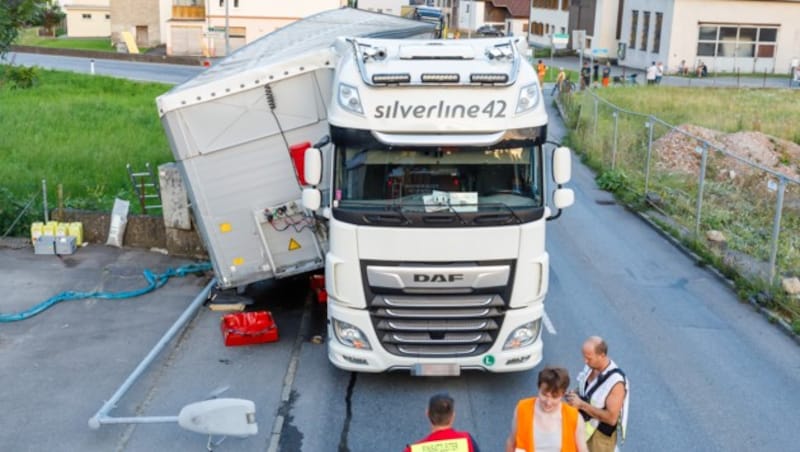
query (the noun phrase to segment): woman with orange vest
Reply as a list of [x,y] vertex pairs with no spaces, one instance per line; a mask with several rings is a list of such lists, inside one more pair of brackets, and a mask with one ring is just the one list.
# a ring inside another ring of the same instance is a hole
[[538,396],[520,400],[515,410],[511,433],[506,442],[506,452],[588,452],[585,439],[585,432],[577,410],[562,401],[570,382],[569,374],[566,369],[557,367],[545,367],[538,375]]

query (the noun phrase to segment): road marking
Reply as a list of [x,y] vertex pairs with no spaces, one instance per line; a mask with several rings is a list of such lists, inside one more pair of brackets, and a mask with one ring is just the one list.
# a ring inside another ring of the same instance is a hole
[[543,316],[543,321],[545,328],[549,334],[554,335],[558,334],[554,326],[548,316],[546,312],[545,312]]
[[[288,404],[297,370],[300,352],[302,348],[304,335],[308,327],[311,305],[311,297],[308,296],[305,303],[303,315],[302,315],[298,332],[294,343],[289,365],[283,383],[281,398],[281,409]],[[285,420],[283,415],[279,413],[276,417],[272,428],[270,441],[267,452],[277,452]]]

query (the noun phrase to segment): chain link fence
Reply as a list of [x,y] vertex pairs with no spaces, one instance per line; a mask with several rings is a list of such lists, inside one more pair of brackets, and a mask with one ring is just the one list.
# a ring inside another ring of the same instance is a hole
[[646,208],[657,223],[684,241],[734,279],[742,277],[753,287],[772,296],[800,329],[800,302],[784,296],[779,284],[785,279],[800,276],[800,180],[744,158],[729,149],[707,129],[674,126],[654,116],[626,110],[603,99],[588,89],[580,95],[562,94],[559,99],[570,129],[570,144],[582,153],[587,164],[597,170],[599,186],[616,193],[627,204]]

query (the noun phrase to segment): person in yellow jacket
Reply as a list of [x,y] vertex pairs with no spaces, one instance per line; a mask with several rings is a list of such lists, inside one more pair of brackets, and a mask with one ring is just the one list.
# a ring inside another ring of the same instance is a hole
[[546,367],[538,374],[538,396],[520,400],[515,410],[510,434],[506,442],[505,452],[588,452],[586,444],[584,427],[577,410],[562,401],[570,382],[570,378],[567,370],[560,367]]
[[545,65],[541,59],[539,60],[538,61],[537,68],[537,72],[540,84],[541,85],[543,84],[545,79],[547,70],[547,66]]

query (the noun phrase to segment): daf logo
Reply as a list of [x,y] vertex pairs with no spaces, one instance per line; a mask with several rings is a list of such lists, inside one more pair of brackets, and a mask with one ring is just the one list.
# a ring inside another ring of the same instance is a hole
[[414,282],[429,283],[443,283],[461,281],[465,278],[463,274],[414,274],[413,276]]

